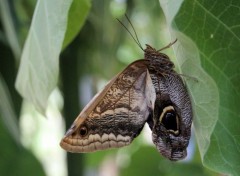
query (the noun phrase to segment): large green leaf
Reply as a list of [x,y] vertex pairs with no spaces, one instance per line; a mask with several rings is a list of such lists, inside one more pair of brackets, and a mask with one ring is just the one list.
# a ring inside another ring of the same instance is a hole
[[91,7],[90,0],[73,0],[72,4],[69,11],[68,20],[67,30],[65,36],[63,44],[63,48],[65,48],[73,39],[77,34],[82,27],[88,14],[90,7]]
[[[65,45],[70,42],[73,37],[80,28],[74,27],[72,26],[78,26],[77,24],[73,25],[73,21],[80,24],[85,20],[86,15],[78,14],[69,12],[72,2],[72,0],[38,0],[34,13],[31,25],[25,45],[23,51],[19,70],[16,82],[16,87],[17,89],[23,97],[33,103],[40,112],[44,113],[49,95],[56,86],[59,72],[59,55],[63,46],[63,42],[65,37]],[[85,0],[81,0],[82,3],[89,9],[89,3]],[[67,32],[66,36],[67,27],[71,28],[71,27],[75,28],[71,32]],[[68,19],[69,17],[79,19],[77,20]],[[73,11],[76,12],[76,9]]]
[[[208,167],[219,172],[237,176],[240,171],[239,162],[240,164],[240,129],[238,126],[240,114],[239,102],[240,96],[240,62],[239,58],[240,52],[240,24],[240,1],[236,0],[228,1],[198,0],[175,1],[173,0],[168,1],[160,0],[162,6],[169,25],[174,29],[171,34],[177,36],[180,46],[175,50],[178,59],[180,58],[180,65],[183,72],[188,75],[196,77],[198,81],[194,84],[187,81],[192,97],[195,111],[194,124],[198,144],[202,158],[203,164]],[[187,57],[182,61],[182,56],[177,53],[181,53]],[[214,125],[217,119],[216,126]]]

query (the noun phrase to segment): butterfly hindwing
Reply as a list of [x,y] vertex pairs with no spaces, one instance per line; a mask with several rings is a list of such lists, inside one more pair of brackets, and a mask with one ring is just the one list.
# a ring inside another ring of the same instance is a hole
[[154,103],[156,98],[156,94],[147,68],[148,62],[145,60],[139,60],[129,65],[123,72],[122,72],[112,79],[100,93],[96,95],[93,99],[83,110],[76,119],[62,140],[60,145],[66,150],[70,152],[90,152],[94,151],[120,147],[130,144],[135,137],[139,134],[149,116],[153,110]]
[[190,99],[187,93],[186,88],[181,79],[179,75],[174,74],[170,74],[163,77],[159,77],[161,80],[160,92],[156,92],[156,98],[153,116],[152,133],[153,142],[156,146],[158,150],[162,155],[171,160],[177,160],[185,158],[187,154],[186,148],[187,148],[189,141],[191,132],[192,114]]

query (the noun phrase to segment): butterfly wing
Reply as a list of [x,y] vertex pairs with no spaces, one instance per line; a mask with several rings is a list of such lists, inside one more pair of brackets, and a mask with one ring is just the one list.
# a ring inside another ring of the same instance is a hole
[[[151,77],[156,89],[156,97],[153,116],[152,123],[149,124],[152,130],[152,134],[153,142],[156,146],[158,150],[162,155],[171,160],[176,161],[185,158],[187,154],[187,150],[186,149],[188,145],[191,133],[192,115],[192,111],[190,99],[186,87],[183,82],[180,76],[176,74],[167,74],[169,75],[155,77],[157,76],[151,74]],[[158,82],[160,84],[155,84]],[[154,81],[157,79],[158,81]]]
[[129,65],[127,68],[110,81],[102,91],[98,93],[86,107],[82,111],[73,123],[60,144],[62,148],[70,152],[91,152],[99,150],[103,150],[109,148],[118,148],[130,144],[135,137],[139,134],[152,111],[154,107],[154,102],[156,98],[155,90],[150,77],[147,67],[149,61],[143,60],[138,60]]

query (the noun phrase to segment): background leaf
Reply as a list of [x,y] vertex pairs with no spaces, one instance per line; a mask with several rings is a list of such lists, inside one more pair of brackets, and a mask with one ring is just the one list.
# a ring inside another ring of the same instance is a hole
[[70,8],[68,16],[68,20],[67,29],[63,43],[63,47],[61,48],[65,48],[76,36],[82,27],[85,21],[89,11],[90,7],[91,7],[90,0],[73,0],[73,1]]
[[[192,1],[184,1],[176,3],[173,1],[160,1],[168,21],[175,29],[179,31],[181,36],[186,36],[190,38],[188,46],[196,44],[196,48],[195,53],[200,56],[201,66],[194,56],[191,63],[185,65],[183,70],[187,70],[188,74],[202,68],[208,73],[204,76],[199,72],[196,77],[201,81],[194,86],[190,85],[190,91],[193,97],[195,108],[195,114],[194,125],[199,147],[204,165],[219,172],[237,176],[240,171],[239,162],[240,164],[240,137],[239,139],[240,130],[236,122],[239,120],[240,108],[239,110],[240,86],[239,82],[240,78],[240,62],[239,58],[240,52],[239,48],[240,46],[239,20],[240,14],[240,3],[238,0],[217,2],[210,0],[196,0]],[[218,116],[218,120],[213,132],[211,136],[212,128]],[[190,48],[184,45],[184,52],[188,53]],[[211,134],[210,144],[207,144]],[[214,81],[214,82],[206,75],[208,74]],[[180,39],[181,45],[184,40]],[[175,12],[170,10],[175,9]],[[215,84],[217,85],[217,90]],[[219,107],[218,105],[219,98]]]
[[12,103],[10,98],[10,94],[8,91],[7,85],[6,85],[4,80],[2,77],[1,72],[0,75],[0,100],[1,98],[0,105],[0,117],[2,118],[1,120],[5,125],[7,127],[8,131],[17,144],[20,144],[20,132],[17,121],[17,117],[16,117]]
[[0,10],[1,16],[1,17],[5,33],[6,33],[6,37],[15,57],[15,59],[20,59],[21,49],[18,39],[15,26],[14,25],[14,20],[11,15],[9,5],[7,1],[5,0],[1,0],[0,2],[0,6],[1,12]]
[[[33,103],[38,110],[44,114],[47,103],[48,98],[50,94],[56,85],[58,77],[59,71],[59,54],[60,54],[67,26],[68,15],[69,9],[72,3],[72,0],[55,0],[51,1],[43,0],[39,0],[37,3],[31,25],[21,58],[21,62],[16,82],[16,87],[22,96],[26,99]],[[68,43],[80,28],[74,28],[73,32],[69,32],[65,40],[66,41],[65,46],[67,42]],[[80,21],[84,21],[86,15],[83,15]],[[75,26],[71,23],[69,27]],[[74,16],[74,18],[78,18],[78,16]],[[69,19],[70,22],[73,19]],[[83,1],[86,3],[88,1]]]

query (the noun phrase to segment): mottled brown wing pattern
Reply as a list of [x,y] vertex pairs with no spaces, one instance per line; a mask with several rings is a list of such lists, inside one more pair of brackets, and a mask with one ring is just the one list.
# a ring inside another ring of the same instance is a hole
[[130,144],[133,139],[139,134],[150,114],[153,110],[156,94],[147,68],[148,62],[147,60],[139,60],[129,65],[123,72],[122,72],[110,81],[102,91],[94,97],[92,101],[87,105],[79,115],[60,143],[61,147],[70,152],[89,152],[111,148],[115,148],[124,146]]

